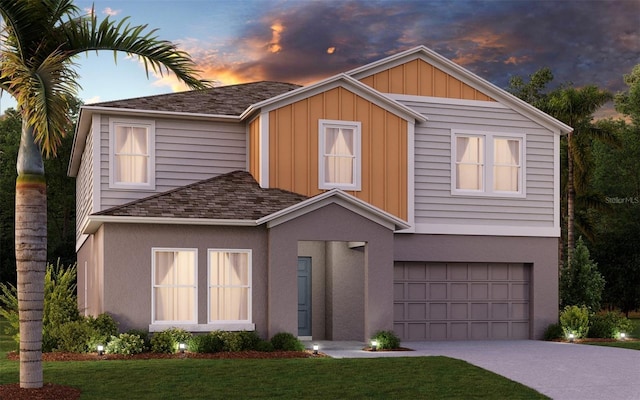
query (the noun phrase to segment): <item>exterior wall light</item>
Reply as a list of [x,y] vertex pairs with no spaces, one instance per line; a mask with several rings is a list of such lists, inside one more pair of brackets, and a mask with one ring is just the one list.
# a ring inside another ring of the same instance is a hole
[[378,344],[377,340],[371,340],[371,347],[372,351],[377,351],[377,348]]
[[179,349],[180,353],[184,353],[186,348],[186,344],[184,343],[179,343]]
[[97,345],[97,347],[98,355],[102,356],[104,353],[104,346],[101,344]]
[[312,348],[313,348],[313,354],[316,355],[318,354],[319,346],[318,344],[314,344]]

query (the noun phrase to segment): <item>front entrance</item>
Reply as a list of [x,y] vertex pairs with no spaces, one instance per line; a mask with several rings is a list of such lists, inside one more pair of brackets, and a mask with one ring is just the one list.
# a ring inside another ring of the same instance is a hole
[[311,257],[299,257],[298,260],[297,279],[298,285],[298,336],[312,336],[312,311],[311,296],[312,292]]

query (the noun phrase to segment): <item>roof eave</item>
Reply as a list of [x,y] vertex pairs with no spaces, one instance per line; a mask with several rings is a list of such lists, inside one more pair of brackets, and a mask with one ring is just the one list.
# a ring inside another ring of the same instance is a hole
[[254,227],[259,225],[255,220],[225,219],[184,218],[166,217],[145,217],[123,216],[90,215],[81,229],[82,234],[93,234],[105,223],[145,224],[185,225],[214,226],[237,226]]

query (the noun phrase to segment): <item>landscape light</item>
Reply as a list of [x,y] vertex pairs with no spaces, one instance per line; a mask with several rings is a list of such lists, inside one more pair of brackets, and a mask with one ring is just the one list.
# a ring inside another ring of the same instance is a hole
[[371,340],[371,347],[372,351],[376,351],[377,349],[378,344],[377,340]]
[[575,336],[573,333],[570,333],[569,336],[569,340],[572,344],[574,342]]
[[100,344],[98,345],[97,346],[97,350],[99,355],[102,356],[104,353],[104,346]]
[[186,344],[184,343],[179,343],[179,347],[180,353],[184,353],[186,348]]
[[621,340],[625,340],[626,338],[626,334],[623,332],[620,333],[620,338]]
[[318,354],[319,346],[318,344],[314,344],[313,347],[313,354],[316,355]]

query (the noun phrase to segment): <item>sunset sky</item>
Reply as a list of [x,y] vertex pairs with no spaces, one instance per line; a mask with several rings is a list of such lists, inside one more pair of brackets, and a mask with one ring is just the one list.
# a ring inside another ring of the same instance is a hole
[[[577,86],[592,83],[613,91],[624,90],[622,77],[640,62],[640,0],[589,1],[585,0],[509,0],[487,1],[445,0],[436,1],[364,0],[344,1],[278,0],[96,0],[75,2],[79,7],[90,10],[92,3],[100,20],[108,15],[117,20],[129,16],[132,24],[148,24],[160,38],[172,41],[191,54],[206,78],[222,85],[263,80],[271,80],[307,84],[419,45],[425,45],[502,88],[506,87],[512,75],[526,76],[545,66],[552,68],[556,83],[572,82]],[[152,75],[147,81],[142,64],[121,54],[115,66],[112,53],[92,54],[78,58],[82,89],[79,97],[87,103],[185,90],[169,78]],[[0,100],[2,110],[15,105],[5,93]]]

